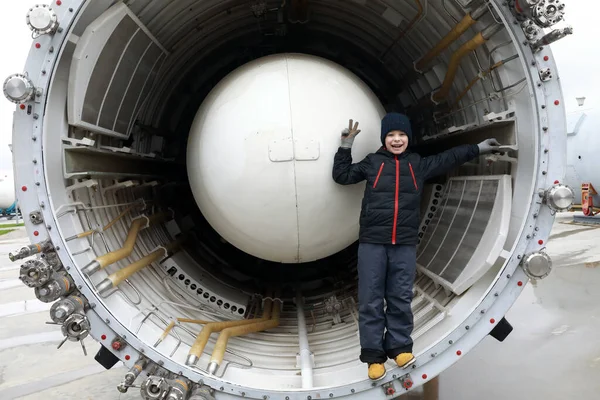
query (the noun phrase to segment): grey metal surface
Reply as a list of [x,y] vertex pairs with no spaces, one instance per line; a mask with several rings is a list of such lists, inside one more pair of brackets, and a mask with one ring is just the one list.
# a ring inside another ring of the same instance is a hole
[[420,249],[417,259],[418,265],[433,274],[452,284],[458,280],[480,244],[484,233],[488,226],[497,198],[500,180],[496,179],[463,179],[456,177],[450,180],[447,191],[443,197],[443,205],[436,212],[433,223],[427,226],[426,235],[429,239]]
[[64,174],[65,178],[90,177],[107,177],[114,178],[123,177],[146,178],[157,178],[164,177],[172,169],[169,164],[161,160],[155,160],[151,158],[99,150],[81,147],[64,147]]

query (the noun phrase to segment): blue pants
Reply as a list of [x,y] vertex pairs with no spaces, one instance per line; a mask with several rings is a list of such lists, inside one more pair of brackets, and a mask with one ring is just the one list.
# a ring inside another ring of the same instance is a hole
[[[360,243],[358,253],[358,276],[359,324],[361,352],[360,361],[367,363],[384,363],[388,358],[395,358],[399,353],[412,352],[413,342],[410,335],[413,329],[413,316],[411,306],[413,288],[416,270],[416,245],[389,245]],[[387,306],[384,311],[384,298]]]

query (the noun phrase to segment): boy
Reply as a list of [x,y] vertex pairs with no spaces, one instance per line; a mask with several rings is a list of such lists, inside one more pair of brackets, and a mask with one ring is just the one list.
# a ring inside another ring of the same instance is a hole
[[[446,172],[480,155],[497,151],[500,145],[495,139],[488,139],[478,145],[461,145],[430,157],[422,157],[407,150],[412,140],[412,130],[408,116],[396,113],[389,113],[383,118],[381,126],[381,141],[383,146],[375,153],[370,154],[358,163],[352,165],[351,148],[354,140],[360,131],[357,123],[353,126],[352,120],[342,134],[341,145],[334,158],[333,178],[338,184],[347,185],[367,181],[361,208],[358,259],[359,326],[361,351],[360,360],[368,365],[368,377],[374,381],[385,377],[385,363],[388,357],[395,360],[399,367],[406,368],[415,361],[412,351],[413,314],[411,309],[412,293],[416,270],[416,249],[420,219],[420,203],[423,186],[428,179]],[[388,307],[384,313],[384,298]]]

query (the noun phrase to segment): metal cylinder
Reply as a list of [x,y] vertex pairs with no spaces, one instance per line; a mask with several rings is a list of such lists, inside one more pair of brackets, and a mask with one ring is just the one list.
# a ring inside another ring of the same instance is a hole
[[549,45],[573,33],[573,27],[566,27],[561,29],[556,29],[552,31],[545,35],[533,44],[532,47],[536,49]]
[[29,10],[26,16],[26,21],[29,28],[33,31],[35,35],[48,34],[54,33],[58,28],[58,20],[57,15],[52,8],[45,4],[39,4],[41,5],[36,5]]
[[57,323],[62,323],[70,316],[74,313],[78,313],[83,314],[86,303],[85,299],[80,296],[72,295],[53,304],[50,310],[50,315],[52,320]]
[[487,1],[484,1],[480,6],[475,9],[470,13],[472,18],[476,20],[480,18],[482,16],[489,11],[488,5]]
[[166,379],[164,377],[156,376],[149,376],[142,384],[140,389],[140,393],[143,399],[148,400],[153,400],[164,399],[169,392],[170,386]]
[[166,400],[185,400],[189,394],[191,382],[183,377],[179,377],[170,381],[171,385],[171,388],[167,397],[166,396]]
[[546,28],[556,24],[564,19],[565,11],[564,12],[565,6],[560,0],[515,0],[515,11],[520,15],[524,17],[530,18],[538,25]]
[[35,94],[35,88],[31,80],[26,76],[22,74],[14,74],[5,79],[3,86],[3,91],[6,98],[13,103],[23,103],[31,99]]
[[143,370],[147,364],[147,359],[141,357],[130,369],[126,374],[123,381],[117,386],[117,390],[122,393],[126,393],[133,384],[137,378]]
[[48,264],[41,260],[27,260],[20,268],[20,274],[19,279],[27,286],[33,288],[39,287],[45,284],[50,280],[53,273],[53,268]]
[[213,394],[214,390],[207,386],[199,386],[193,390],[189,399],[190,400],[215,400],[215,398]]
[[51,242],[47,241],[39,243],[27,245],[14,252],[9,253],[9,259],[13,262],[17,260],[25,258],[42,252],[49,251],[52,247]]
[[38,299],[43,302],[49,303],[54,301],[63,296],[67,295],[72,292],[75,286],[73,281],[71,277],[67,275],[62,275],[54,273],[50,281],[40,287],[35,288],[35,294]]

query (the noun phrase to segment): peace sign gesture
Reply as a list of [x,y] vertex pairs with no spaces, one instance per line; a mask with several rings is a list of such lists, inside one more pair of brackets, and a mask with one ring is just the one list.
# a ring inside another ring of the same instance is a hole
[[352,139],[358,135],[361,131],[362,130],[358,129],[359,124],[358,120],[355,124],[352,119],[350,119],[348,128],[343,130],[342,132],[342,136],[348,138],[352,138]]
[[354,123],[350,118],[348,127],[342,131],[341,146],[343,148],[351,148],[354,140],[357,135],[362,131],[358,129],[359,124],[358,122]]

